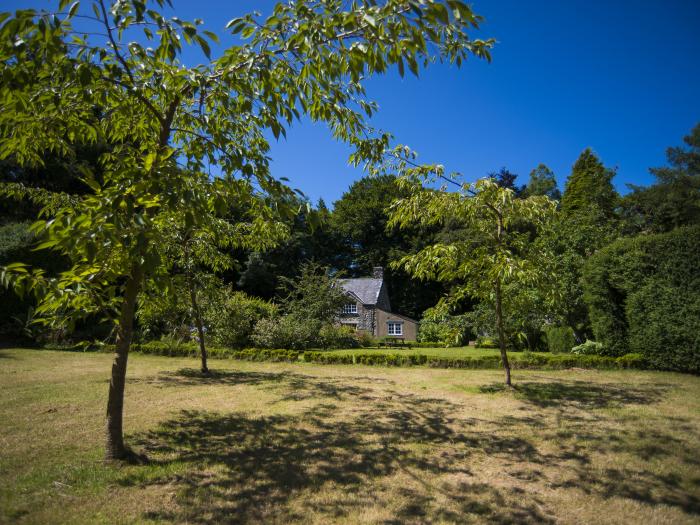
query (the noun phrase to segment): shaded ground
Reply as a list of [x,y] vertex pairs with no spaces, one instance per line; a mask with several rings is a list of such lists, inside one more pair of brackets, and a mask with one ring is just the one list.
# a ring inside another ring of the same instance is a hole
[[214,361],[215,375],[202,379],[193,360],[138,356],[130,364],[125,426],[134,449],[149,456],[148,465],[118,467],[101,463],[101,422],[110,356],[29,351],[0,351],[8,356],[0,366],[0,438],[4,453],[0,458],[0,521],[40,522],[337,523],[694,523],[700,522],[700,378],[673,374],[623,371],[517,372],[515,390],[505,391],[498,371],[369,368]]

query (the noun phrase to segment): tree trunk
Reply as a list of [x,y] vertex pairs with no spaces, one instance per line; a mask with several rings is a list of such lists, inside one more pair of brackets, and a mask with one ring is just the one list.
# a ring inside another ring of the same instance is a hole
[[121,309],[117,333],[114,357],[109,388],[106,418],[106,446],[105,457],[109,460],[126,458],[127,450],[124,445],[122,424],[125,381],[128,356],[133,334],[133,322],[136,305],[136,299],[140,285],[141,277],[141,270],[139,266],[134,266],[127,281]]
[[188,286],[190,293],[190,297],[198,333],[201,359],[201,372],[204,374],[209,374],[209,371],[207,363],[207,353],[205,345],[205,340],[204,327],[200,309],[197,301],[195,288],[192,277],[188,275]]
[[496,312],[497,328],[500,352],[505,372],[505,384],[508,386],[512,386],[511,381],[511,373],[506,349],[505,334],[502,310],[502,296],[500,279],[496,281]]

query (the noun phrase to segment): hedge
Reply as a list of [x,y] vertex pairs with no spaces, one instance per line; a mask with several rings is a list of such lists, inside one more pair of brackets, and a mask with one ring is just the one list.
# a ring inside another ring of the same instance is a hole
[[[417,354],[383,354],[379,353],[365,354],[338,354],[330,352],[313,352],[307,351],[302,354],[301,358],[306,362],[325,364],[355,364],[389,366],[426,366],[434,368],[491,369],[501,368],[501,360],[499,355],[487,356],[477,356],[470,358],[447,358]],[[638,354],[630,354],[615,358],[615,357],[538,354],[524,354],[515,356],[511,354],[510,364],[512,369],[555,369],[578,368],[611,369],[647,369],[645,358]]]
[[[264,362],[303,362],[320,364],[394,366],[398,367],[417,366],[425,366],[433,368],[486,369],[497,369],[502,367],[499,355],[476,356],[469,358],[452,358],[404,353],[367,353],[345,354],[324,351],[307,351],[303,352],[281,349],[254,349],[236,350],[212,347],[207,349],[208,355],[214,358],[223,358]],[[547,369],[551,370],[573,368],[608,369],[648,369],[647,360],[641,354],[630,354],[619,357],[610,357],[591,355],[554,354],[510,354],[510,364],[512,369]],[[198,357],[199,351],[195,344],[181,344],[176,346],[158,341],[134,345],[133,351],[144,354],[177,357]],[[101,351],[114,351],[114,345],[106,345],[95,349]]]
[[596,338],[612,356],[631,352],[643,354],[652,368],[666,370],[700,373],[700,252],[700,226],[679,228],[669,233],[639,236],[614,242],[591,257],[587,263],[583,273],[584,298],[588,306],[593,330]]

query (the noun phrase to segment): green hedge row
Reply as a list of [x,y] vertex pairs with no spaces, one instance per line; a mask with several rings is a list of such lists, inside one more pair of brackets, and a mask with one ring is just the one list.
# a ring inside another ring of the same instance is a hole
[[[207,349],[209,357],[265,362],[303,362],[322,364],[396,366],[425,366],[434,368],[487,369],[496,369],[502,366],[499,354],[461,358],[451,358],[419,354],[373,353],[342,354],[324,351],[300,351],[280,349],[253,349],[235,350],[215,347]],[[644,369],[648,368],[645,358],[639,354],[629,354],[619,357],[608,357],[593,355],[553,354],[514,354],[510,353],[510,364],[513,369],[556,369],[579,368],[604,369]],[[151,342],[134,345],[133,350],[143,354],[176,357],[199,357],[198,347],[192,344],[170,345],[160,342]],[[113,345],[102,346],[101,351],[113,351]]]
[[[469,358],[447,358],[417,354],[340,354],[325,352],[307,352],[302,353],[302,359],[306,362],[325,364],[356,364],[390,366],[426,366],[436,368],[493,369],[502,367],[500,356],[496,355],[488,356],[477,356]],[[573,368],[618,369],[647,369],[646,360],[640,354],[630,354],[615,358],[590,355],[577,356],[573,355],[524,354],[516,356],[511,355],[510,364],[513,369],[560,369]]]

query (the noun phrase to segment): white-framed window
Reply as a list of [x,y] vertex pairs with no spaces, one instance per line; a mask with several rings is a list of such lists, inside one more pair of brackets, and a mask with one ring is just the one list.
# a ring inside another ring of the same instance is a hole
[[387,334],[391,336],[399,336],[403,335],[403,323],[390,321],[387,324]]
[[356,314],[357,312],[357,304],[355,303],[348,303],[343,306],[342,311],[343,314]]

